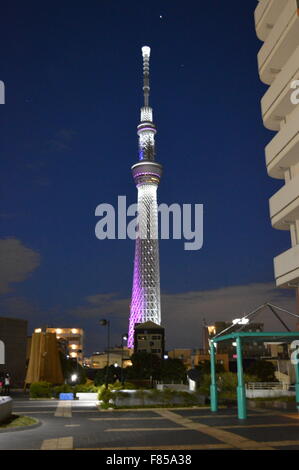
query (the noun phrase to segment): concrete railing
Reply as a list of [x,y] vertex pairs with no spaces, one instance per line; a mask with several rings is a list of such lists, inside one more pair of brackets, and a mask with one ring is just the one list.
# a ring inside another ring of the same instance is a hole
[[9,397],[0,397],[0,423],[6,420],[11,416],[12,412],[12,399]]
[[257,383],[251,382],[246,384],[246,397],[249,398],[268,397],[291,396],[295,395],[295,392],[289,390],[289,387],[285,384],[273,382],[255,382]]
[[278,382],[249,382],[245,385],[247,389],[256,390],[264,389],[269,390],[281,390],[284,388],[282,383]]
[[80,400],[96,402],[98,401],[98,393],[86,392],[80,392],[76,393],[76,398]]

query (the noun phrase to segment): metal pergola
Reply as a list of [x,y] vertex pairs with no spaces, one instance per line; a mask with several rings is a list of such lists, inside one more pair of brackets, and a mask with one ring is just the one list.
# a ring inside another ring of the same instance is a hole
[[[247,340],[253,340],[263,342],[269,340],[276,342],[290,343],[296,340],[299,340],[299,332],[293,332],[289,331],[285,332],[240,332],[229,333],[231,334],[218,335],[210,340],[210,352],[211,374],[210,399],[212,413],[218,411],[218,393],[216,375],[216,343],[223,341],[232,340],[236,342],[237,368],[238,383],[237,388],[238,419],[247,419],[246,398],[245,385],[243,372],[242,349],[242,344]],[[297,363],[293,364],[295,369],[296,377],[295,389],[297,406],[299,411],[299,353],[297,359]]]

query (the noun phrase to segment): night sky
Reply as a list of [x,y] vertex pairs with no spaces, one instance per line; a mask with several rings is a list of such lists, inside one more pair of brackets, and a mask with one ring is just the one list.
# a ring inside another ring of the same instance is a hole
[[156,140],[157,160],[165,167],[158,193],[159,203],[204,203],[204,245],[200,251],[185,251],[183,240],[161,240],[160,247],[162,306],[162,324],[166,325],[167,347],[200,347],[202,320],[231,319],[267,300],[294,310],[294,293],[274,290],[273,257],[290,247],[289,233],[272,230],[269,217],[268,200],[284,183],[268,177],[265,166],[264,147],[274,134],[263,127],[260,110],[260,100],[267,87],[259,81],[256,55],[261,45],[255,34],[253,14],[256,1],[195,1],[169,0],[145,2],[110,0],[24,2],[12,0],[2,7],[0,22],[1,58],[0,78],[6,85],[6,104],[0,106],[1,120],[1,199],[0,208],[2,261],[0,275],[0,315],[29,319],[29,332],[42,325],[82,327],[86,330],[86,353],[105,348],[106,332],[97,320],[110,317],[113,344],[120,343],[120,337],[127,329],[133,270],[134,242],[130,240],[98,240],[95,236],[95,208],[100,202],[116,205],[118,195],[126,195],[128,204],[135,202],[137,194],[130,171],[131,166],[138,158],[136,128],[142,103],[142,65],[141,46],[151,46],[151,102],[158,131]]

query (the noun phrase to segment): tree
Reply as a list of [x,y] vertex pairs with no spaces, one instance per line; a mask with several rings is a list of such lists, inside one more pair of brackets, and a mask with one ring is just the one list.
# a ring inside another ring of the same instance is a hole
[[262,382],[271,382],[276,381],[275,373],[276,369],[273,363],[268,361],[262,360],[258,360],[249,366],[246,371],[249,374],[255,376]]
[[161,370],[162,362],[161,358],[154,354],[143,352],[134,353],[131,357],[132,366],[126,369],[126,379],[150,379],[152,376],[152,379],[159,380],[161,376]]
[[[201,378],[206,374],[210,374],[210,361],[206,360],[203,362],[194,367],[199,370],[200,374],[200,378]],[[224,373],[225,371],[223,364],[217,363],[216,364],[216,372],[217,374]]]
[[[121,373],[121,369],[122,368],[118,367],[116,369],[114,365],[110,365],[108,369],[108,383],[113,384],[116,380],[120,380]],[[96,386],[101,385],[106,383],[107,367],[106,365],[104,368],[98,370],[96,374],[94,379],[94,383]]]
[[182,361],[180,359],[174,358],[169,358],[165,360],[164,360],[162,364],[161,378],[165,383],[174,382],[180,383],[182,381],[186,382],[186,368]]
[[71,358],[67,358],[64,354],[60,352],[60,357],[63,374],[64,378],[67,383],[71,383],[71,376],[76,373],[78,377],[76,381],[76,384],[84,384],[86,381],[86,373],[83,367],[78,363],[76,359]]

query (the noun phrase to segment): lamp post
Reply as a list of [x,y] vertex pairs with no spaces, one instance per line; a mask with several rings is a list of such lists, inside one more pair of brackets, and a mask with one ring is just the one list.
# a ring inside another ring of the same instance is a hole
[[123,342],[126,341],[127,341],[128,337],[125,333],[123,336],[122,334],[121,349],[122,347],[121,362],[121,381],[122,387],[124,386],[124,382],[123,365],[124,348],[124,346]]
[[107,326],[107,366],[105,382],[105,389],[108,389],[108,379],[109,367],[109,363],[110,355],[109,357],[110,345],[110,321],[105,319],[101,319],[103,320],[100,320],[100,325],[103,326]]

